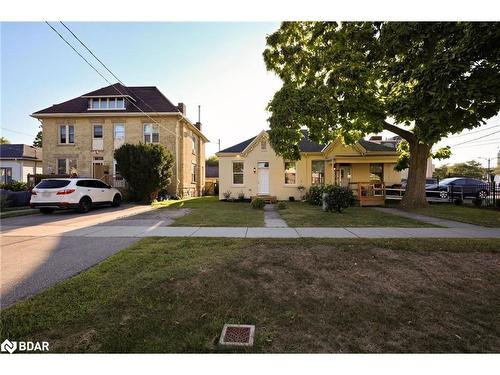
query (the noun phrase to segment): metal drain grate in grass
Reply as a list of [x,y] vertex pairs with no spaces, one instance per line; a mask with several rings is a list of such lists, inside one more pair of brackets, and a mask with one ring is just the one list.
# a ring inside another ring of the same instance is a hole
[[222,331],[219,342],[220,345],[245,346],[253,346],[255,327],[254,325],[245,325],[229,324],[225,324]]

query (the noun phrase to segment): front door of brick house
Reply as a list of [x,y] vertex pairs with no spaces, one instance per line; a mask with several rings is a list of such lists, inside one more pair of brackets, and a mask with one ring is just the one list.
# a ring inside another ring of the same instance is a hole
[[258,195],[268,195],[269,193],[269,162],[258,162]]
[[94,162],[93,165],[93,178],[99,179],[103,179],[105,175],[105,168],[103,163],[101,162]]

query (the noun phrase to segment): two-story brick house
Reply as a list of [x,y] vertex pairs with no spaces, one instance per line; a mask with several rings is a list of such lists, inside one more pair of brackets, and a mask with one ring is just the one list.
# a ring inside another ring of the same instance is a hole
[[115,150],[125,143],[158,143],[163,145],[173,154],[175,161],[169,193],[184,196],[200,196],[205,183],[205,144],[208,140],[201,131],[201,124],[191,122],[186,116],[186,106],[182,103],[173,105],[155,86],[141,86],[127,87],[117,83],[88,93],[33,113],[31,116],[42,121],[43,137],[43,170],[45,174],[74,174],[79,176],[103,179],[116,185],[120,178],[113,155]]

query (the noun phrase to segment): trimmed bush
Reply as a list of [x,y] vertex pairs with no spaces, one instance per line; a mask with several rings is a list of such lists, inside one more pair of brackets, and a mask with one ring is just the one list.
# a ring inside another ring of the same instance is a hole
[[333,211],[340,212],[350,206],[352,202],[353,198],[353,193],[351,189],[344,187],[333,185],[328,185],[324,187],[324,192],[328,194],[325,199],[327,211]]
[[125,144],[119,148],[114,153],[114,157],[121,174],[127,182],[132,199],[148,203],[157,198],[159,192],[167,188],[171,179],[174,160],[172,154],[161,144],[141,144]]
[[263,199],[259,198],[255,198],[251,203],[251,207],[255,209],[263,209],[263,208],[265,205],[265,201]]
[[17,181],[11,181],[11,182],[0,184],[0,189],[12,191],[22,191],[27,190],[27,184],[23,182]]
[[458,198],[454,200],[454,204],[458,206],[462,206],[464,202],[463,199],[459,198]]
[[277,208],[279,210],[287,209],[287,205],[286,202],[282,201],[280,201],[279,203],[278,201]]
[[294,196],[290,196],[289,199],[290,202],[294,202],[295,201],[295,197]]

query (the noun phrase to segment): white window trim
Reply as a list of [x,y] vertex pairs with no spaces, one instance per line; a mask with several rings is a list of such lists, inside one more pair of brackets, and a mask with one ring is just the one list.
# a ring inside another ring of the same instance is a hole
[[[197,169],[197,165],[196,163],[192,163],[191,166],[191,184],[196,184],[198,182],[196,178],[198,176]],[[192,178],[195,177],[194,179]],[[193,169],[194,166],[194,170]],[[194,171],[194,173],[192,172]]]
[[[115,123],[113,123],[113,138],[114,140],[118,140],[125,139],[125,133],[126,135],[125,128],[125,123],[117,122]],[[119,125],[123,126],[123,138],[117,138],[116,135],[116,126]]]
[[150,125],[154,128],[155,127],[157,127],[158,131],[158,142],[153,142],[153,136],[151,135],[155,134],[152,132],[150,133],[151,137],[151,142],[148,143],[155,144],[159,144],[160,142],[160,128],[158,124],[152,123],[143,123],[143,141],[146,145],[147,142],[145,140],[145,134],[146,136],[145,129],[146,125]]
[[[90,98],[89,101],[89,105],[88,110],[91,111],[100,111],[109,110],[114,111],[125,110],[126,108],[125,97],[114,97],[108,98],[105,97],[101,98]],[[93,100],[98,100],[99,102],[99,108],[93,108],[92,106]],[[116,107],[117,103],[117,99],[123,99],[123,107]],[[115,102],[115,108],[109,108],[109,102],[111,101],[114,100]],[[106,108],[101,108],[101,101],[103,100],[107,102],[107,104]]]
[[[243,160],[233,160],[231,165],[232,169],[231,168],[232,180],[232,186],[243,187],[245,184],[245,178],[244,174],[245,170],[245,165]],[[241,174],[243,178],[243,183],[239,184],[234,182],[234,177],[235,173],[237,174]],[[241,163],[243,164],[243,168],[242,172],[234,172],[234,163]]]
[[[69,127],[72,126],[73,128],[73,137],[75,138],[75,129],[74,124],[59,124],[58,127],[58,145],[73,146],[75,145],[75,140],[74,138],[73,143],[70,143],[69,140]],[[61,142],[61,128],[64,127],[65,129],[66,137],[66,141],[65,143]]]
[[196,137],[193,133],[191,136],[192,144],[192,154],[195,155],[197,154],[197,146]]
[[[284,183],[283,185],[286,187],[293,187],[298,186],[298,170],[297,161],[285,161],[283,165],[284,167],[283,173]],[[292,183],[286,183],[285,175],[286,173],[285,163],[295,163],[295,183],[291,184]]]

